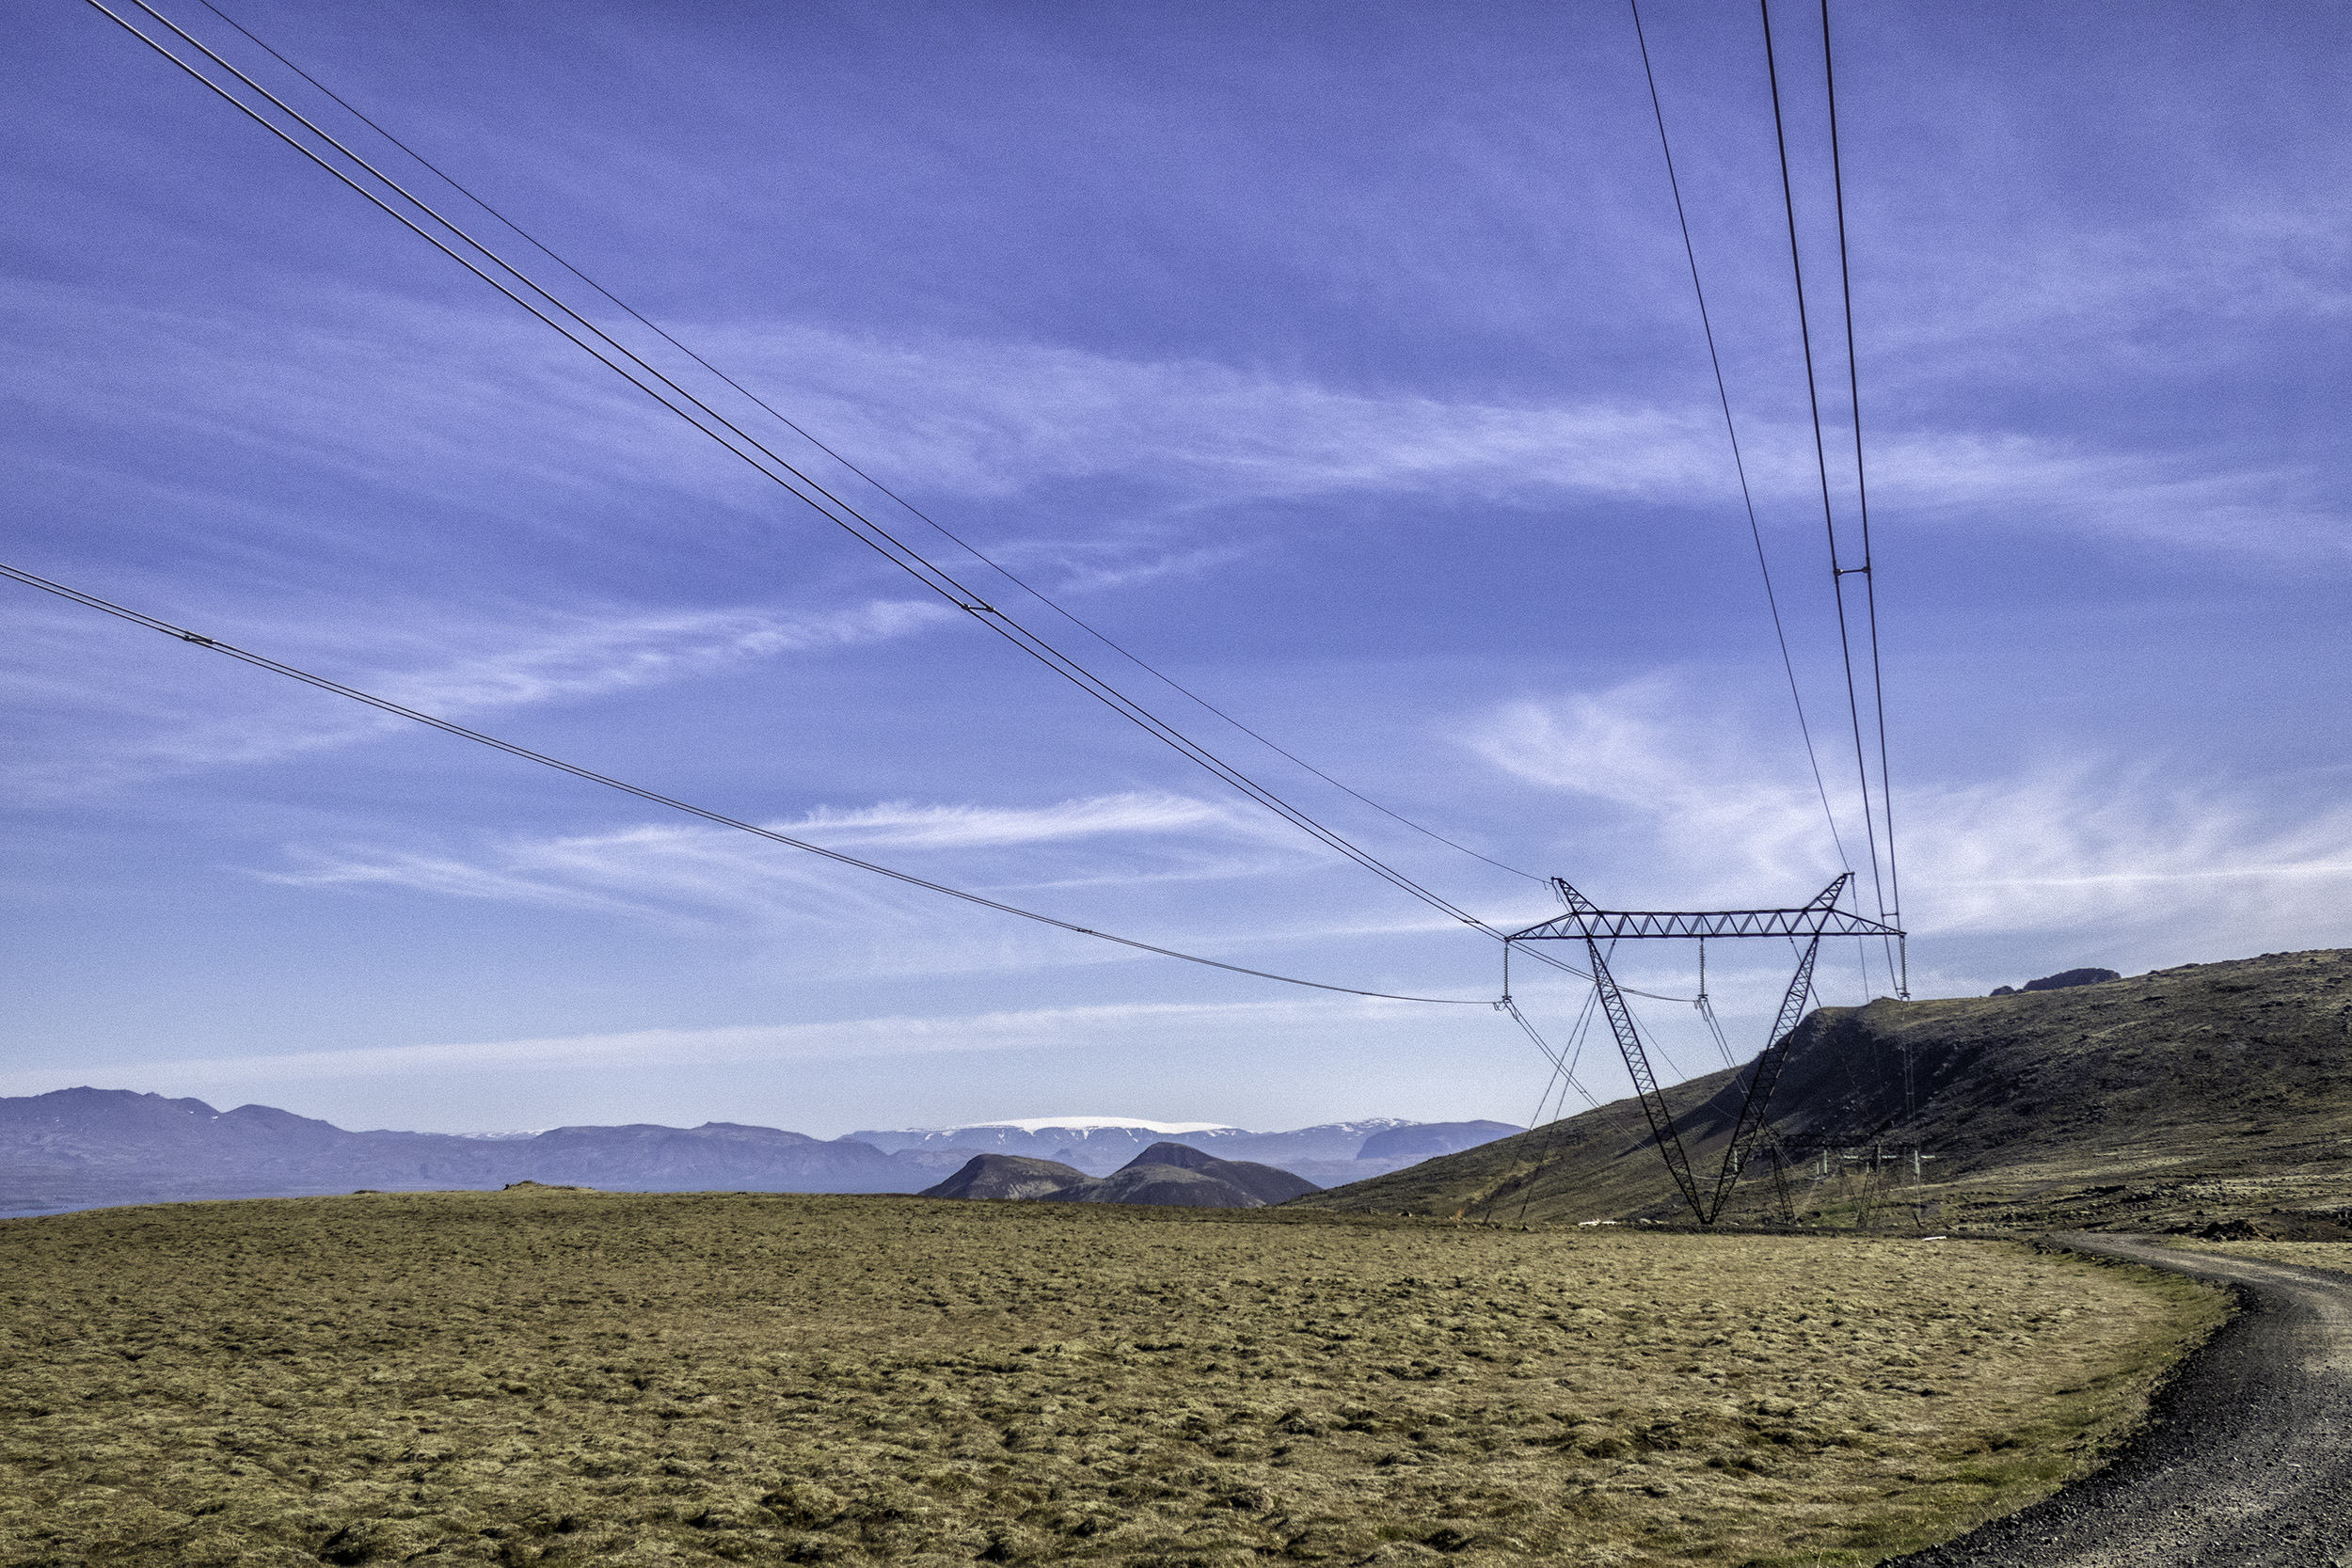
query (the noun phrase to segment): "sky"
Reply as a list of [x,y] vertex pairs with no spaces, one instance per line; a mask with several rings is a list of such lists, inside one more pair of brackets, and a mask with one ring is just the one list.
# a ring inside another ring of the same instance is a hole
[[[612,373],[84,3],[19,6],[0,185],[9,564],[711,811],[1091,929],[1342,988],[1465,1000],[1428,1006],[1283,985],[1143,954],[886,880],[441,735],[7,582],[8,995],[1,1094],[90,1085],[281,1106],[349,1126],[464,1131],[716,1119],[838,1132],[1080,1113],[1278,1128],[1375,1116],[1528,1121],[1550,1069],[1500,1012],[1500,944],[1337,854],[1075,688]],[[1799,904],[1851,866],[1875,912],[1762,34],[1753,8],[1655,0],[1641,12],[1756,516],[1751,536],[1629,9],[1609,4],[576,4],[230,0],[227,15],[806,433],[784,428],[203,7],[156,0],[167,16],[1006,614],[1351,844],[1502,929],[1548,919],[1557,875],[1612,909]],[[1836,108],[1894,830],[1914,996],[1971,995],[2079,964],[2146,970],[2352,942],[2345,393],[2352,388],[2352,12],[2327,5],[1836,3]],[[1772,17],[1834,514],[1852,565],[1858,521],[1819,9]],[[1715,942],[1707,980],[1738,1056],[1759,1048],[1792,960],[1785,944]],[[1722,1065],[1688,1003],[1641,1003],[1670,1080]],[[1573,1038],[1583,982],[1520,961],[1512,989],[1540,1032]],[[1825,947],[1819,1000],[1847,1006],[1893,990],[1883,952]],[[1627,983],[1690,997],[1695,951],[1620,948]],[[1578,1077],[1603,1100],[1629,1083],[1609,1041],[1586,1037]]]

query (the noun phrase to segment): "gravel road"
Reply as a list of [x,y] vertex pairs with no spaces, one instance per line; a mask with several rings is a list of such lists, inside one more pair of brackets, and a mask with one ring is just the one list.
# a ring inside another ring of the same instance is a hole
[[2041,1503],[1937,1548],[1890,1560],[1887,1568],[2148,1568],[2195,1564],[2209,1568],[2352,1568],[2352,1276],[2244,1259],[2174,1251],[2139,1238],[2075,1233],[2052,1239],[2074,1250],[2181,1272],[2239,1288],[2243,1311],[2196,1354],[2156,1402],[2154,1422],[2108,1466]]

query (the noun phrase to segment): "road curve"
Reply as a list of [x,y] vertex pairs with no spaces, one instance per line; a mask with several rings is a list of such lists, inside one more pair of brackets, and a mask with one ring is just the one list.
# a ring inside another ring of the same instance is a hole
[[2107,1466],[2043,1501],[1937,1548],[1892,1560],[1882,1568],[2352,1568],[2352,1276],[2252,1259],[2172,1250],[2141,1238],[2074,1233],[2051,1239],[2072,1250],[2174,1271],[2239,1288],[2244,1309],[2187,1363],[2156,1401],[2152,1424]]

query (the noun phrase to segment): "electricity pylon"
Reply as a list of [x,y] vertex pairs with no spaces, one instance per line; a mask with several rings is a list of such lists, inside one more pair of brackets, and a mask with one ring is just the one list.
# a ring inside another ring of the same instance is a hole
[[[1809,995],[1819,942],[1824,936],[1903,936],[1902,930],[1836,907],[1852,875],[1845,872],[1807,904],[1792,908],[1714,911],[1601,911],[1563,879],[1552,879],[1568,913],[1507,936],[1506,944],[1531,941],[1577,940],[1584,942],[1596,989],[1662,1156],[1681,1194],[1702,1226],[1711,1226],[1724,1208],[1746,1161],[1766,1139],[1765,1115]],[[1603,944],[1624,940],[1756,938],[1805,939],[1795,973],[1747,1087],[1729,1148],[1710,1192],[1704,1194],[1676,1128],[1629,1009],[1609,968]]]

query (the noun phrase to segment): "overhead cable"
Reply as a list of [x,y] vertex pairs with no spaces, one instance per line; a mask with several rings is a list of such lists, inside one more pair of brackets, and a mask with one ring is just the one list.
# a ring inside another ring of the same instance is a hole
[[1,562],[0,576],[102,612],[391,715],[686,815],[917,888],[1076,934],[1163,957],[1279,983],[1352,995],[1404,1002],[1452,1005],[1498,1005],[1488,998],[1439,998],[1385,993],[1261,971],[1084,927],[852,856],[530,749],[129,608]]
[[1808,762],[1841,868],[1851,870],[1826,786],[1803,702],[1739,440],[1724,375],[1716,342],[1662,111],[1662,105],[1640,16],[1638,0],[1629,0],[1671,192],[1733,459],[1770,614]]
[[[1506,932],[1455,905],[1314,819],[1180,732],[966,588],[962,583],[737,426],[382,171],[142,0],[132,3],[283,114],[306,129],[515,282],[513,287],[342,167],[101,0],[87,2],[273,135],[757,472],[1090,695],[1311,836],[1398,888],[1492,940],[1507,942]],[[1571,964],[1538,952],[1538,960],[1580,979],[1592,978]],[[518,287],[539,296],[547,309],[516,292]]]
[[[916,578],[924,585],[1164,743],[1335,851],[1408,895],[1498,941],[1503,933],[1326,826],[1181,732],[982,597],[590,321],[507,260],[142,0],[132,3],[511,279],[513,287],[159,40],[99,0],[87,2],[320,167],[772,483]],[[544,309],[516,288],[546,301]]]
[[1862,725],[1850,628],[1843,590],[1844,577],[1867,568],[1844,566],[1840,553],[1826,462],[1826,448],[1805,292],[1782,101],[1771,29],[1769,0],[1759,0],[1797,307],[1802,339],[1823,516],[1829,548],[1841,653],[1875,896],[1883,923],[1890,911],[1881,861]]
[[[1893,813],[1884,692],[1875,602],[1875,585],[1858,384],[1858,358],[1856,348],[1830,23],[1829,0],[1820,0],[1825,90],[1838,240],[1838,251],[1852,423],[1854,473],[1862,547],[1862,564],[1857,570],[1863,580],[1880,768],[1880,802],[1885,832],[1887,866],[1886,904],[1882,908],[1882,921],[1900,927],[1900,895]],[[1907,998],[1907,938],[1900,944],[1900,961],[1893,951],[1887,955],[1899,996]]]
[[1147,661],[914,504],[693,349],[424,155],[209,0],[201,0],[207,9],[534,248],[707,372],[927,526],[1130,663],[1263,746],[1372,809],[1429,838],[1516,876],[1541,882],[1547,879],[1491,858],[1380,803],[1293,752]]

